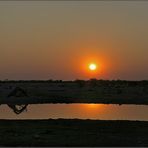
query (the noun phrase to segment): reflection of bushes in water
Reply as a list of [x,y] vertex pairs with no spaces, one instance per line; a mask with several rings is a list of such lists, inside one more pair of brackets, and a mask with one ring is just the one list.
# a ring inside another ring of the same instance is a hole
[[[13,91],[9,93],[8,98],[15,97],[28,97],[28,96],[27,92],[23,89],[19,87],[16,87]],[[28,104],[23,104],[19,105],[15,104],[6,104],[15,112],[13,113],[19,114],[26,110],[27,110],[27,108]]]
[[6,104],[15,112],[13,113],[19,114],[23,112],[23,111],[27,111],[27,108],[28,104],[22,105],[18,105],[10,104]]

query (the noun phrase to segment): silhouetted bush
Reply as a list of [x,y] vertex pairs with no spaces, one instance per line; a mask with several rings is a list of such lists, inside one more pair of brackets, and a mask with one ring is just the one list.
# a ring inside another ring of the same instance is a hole
[[99,80],[95,79],[91,79],[89,80],[91,87],[96,87],[97,85],[97,81]]
[[84,87],[86,82],[83,80],[77,80],[79,79],[75,80],[75,83],[77,83],[79,87]]

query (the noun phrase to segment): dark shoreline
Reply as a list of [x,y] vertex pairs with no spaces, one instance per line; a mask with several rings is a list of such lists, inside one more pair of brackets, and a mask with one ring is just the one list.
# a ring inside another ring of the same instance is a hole
[[32,104],[53,103],[90,103],[113,104],[120,104],[118,105],[127,104],[148,105],[148,80],[138,81],[115,80],[100,80],[92,79],[87,81],[82,80],[68,81],[57,80],[55,81],[51,80],[47,81],[0,81],[0,104]]
[[92,120],[70,119],[59,119],[37,120],[4,120],[0,119],[0,146],[42,146],[40,147],[49,146],[91,146],[141,146],[148,146],[148,121],[136,121],[114,120]]

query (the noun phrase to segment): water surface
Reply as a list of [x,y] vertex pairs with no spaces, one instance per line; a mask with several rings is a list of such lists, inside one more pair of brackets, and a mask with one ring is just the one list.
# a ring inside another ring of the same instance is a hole
[[144,105],[120,105],[122,106],[116,105],[94,104],[46,104],[39,104],[37,105],[30,105],[27,107],[27,111],[25,111],[22,113],[18,115],[17,115],[6,105],[1,105],[0,108],[0,119],[44,119],[55,118],[53,119],[62,118],[70,118],[89,119],[93,119],[112,120],[144,120],[148,121],[148,106]]

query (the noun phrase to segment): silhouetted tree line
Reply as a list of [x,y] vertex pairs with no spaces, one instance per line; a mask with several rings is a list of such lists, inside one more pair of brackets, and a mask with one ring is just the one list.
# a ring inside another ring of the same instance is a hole
[[101,80],[95,79],[85,80],[81,80],[77,79],[73,81],[68,81],[58,80],[54,80],[50,79],[48,80],[0,80],[0,83],[64,83],[62,84],[67,83],[75,83],[79,85],[77,86],[83,87],[87,84],[88,84],[94,87],[97,86],[116,86],[114,87],[123,86],[130,86],[134,87],[139,86],[148,86],[148,80],[135,81],[123,80],[105,80],[99,79]]
[[49,79],[51,80],[0,80],[0,83],[61,83],[64,81],[60,80],[55,80]]
[[82,87],[88,84],[93,87],[101,86],[110,87],[117,87],[117,88],[121,86],[126,87],[136,87],[136,86],[140,87],[144,87],[148,86],[148,80],[136,81],[120,80],[103,80],[91,79],[86,81],[82,80],[75,80],[76,83],[81,87]]

